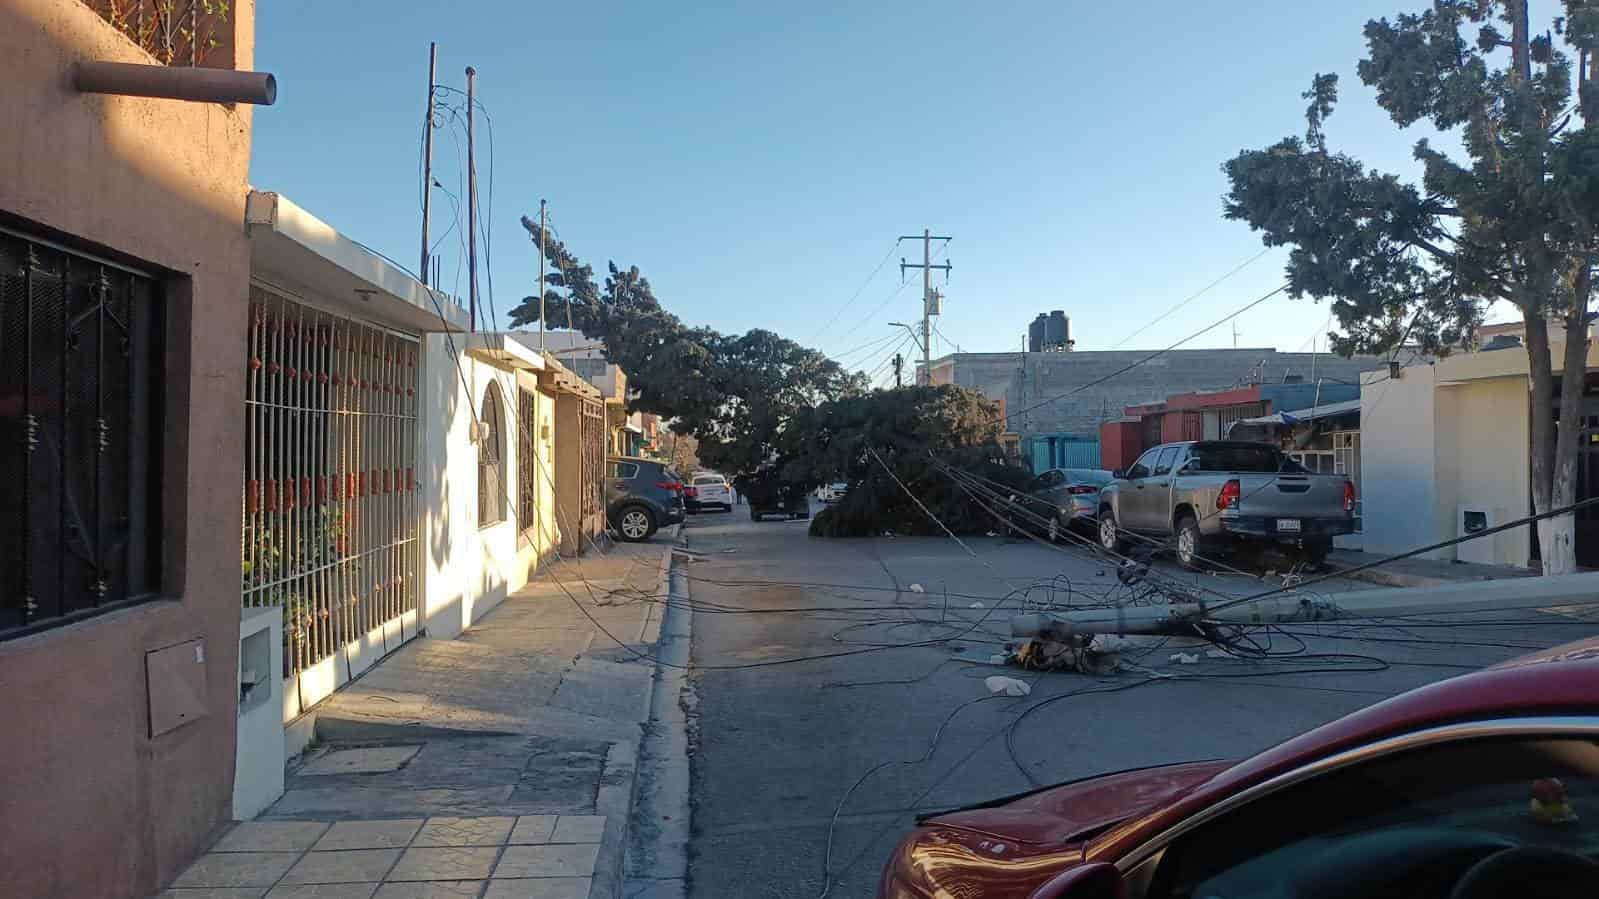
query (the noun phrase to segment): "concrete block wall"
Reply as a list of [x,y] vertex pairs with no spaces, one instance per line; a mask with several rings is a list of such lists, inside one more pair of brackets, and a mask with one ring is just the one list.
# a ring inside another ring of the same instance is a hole
[[[1149,351],[1078,351],[1067,353],[989,353],[953,355],[954,383],[977,389],[990,399],[1004,400],[1010,413],[1009,429],[1023,433],[1060,432],[1090,436],[1098,434],[1100,423],[1119,419],[1125,406],[1164,400],[1169,394],[1236,387],[1256,372],[1265,383],[1280,383],[1290,373],[1309,379],[1313,365],[1318,377],[1358,384],[1359,372],[1381,368],[1385,361],[1374,357],[1339,358],[1327,354],[1281,353],[1269,348],[1177,350],[1135,366],[1150,355]],[[1039,405],[1052,396],[1060,399]]]

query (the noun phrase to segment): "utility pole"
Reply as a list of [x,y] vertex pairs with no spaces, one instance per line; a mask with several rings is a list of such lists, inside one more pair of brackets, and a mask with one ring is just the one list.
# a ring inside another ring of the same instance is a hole
[[896,353],[893,359],[893,365],[895,380],[895,389],[902,388],[902,373],[904,358],[902,354]]
[[432,179],[431,170],[433,125],[436,71],[436,42],[430,42],[429,64],[425,120],[424,125],[424,162],[420,272],[424,284],[428,284],[431,267],[429,238],[430,224],[430,210]]
[[469,65],[465,70],[467,89],[467,108],[466,112],[467,136],[468,200],[469,311],[470,330],[476,332],[477,299],[476,230],[477,189],[475,170],[474,113],[475,69]]
[[540,321],[540,346],[541,352],[545,350],[545,327],[546,312],[545,305],[545,232],[547,227],[546,214],[546,201],[541,197],[540,204],[539,268],[538,283]]
[[[901,266],[902,278],[907,268],[920,268],[923,272],[924,287],[923,294],[923,312],[921,324],[921,344],[923,359],[922,373],[917,383],[931,385],[932,381],[930,351],[931,322],[930,315],[937,314],[933,310],[937,298],[931,285],[931,272],[935,269],[942,269],[946,274],[946,281],[952,266],[949,262],[937,266],[931,263],[931,241],[936,240],[950,241],[950,237],[932,235],[929,229],[924,229],[924,233],[920,237],[924,246],[924,259],[922,264],[911,264],[906,262],[902,256]],[[901,240],[915,240],[917,236],[901,236]]]
[[1339,594],[1335,600],[1319,594],[1282,591],[1255,599],[1244,598],[1207,605],[1198,601],[1170,602],[1146,606],[1020,614],[1011,619],[1012,636],[1051,636],[1057,638],[1103,634],[1191,635],[1201,621],[1248,626],[1358,618],[1374,620],[1452,613],[1474,613],[1548,607],[1591,602],[1599,589],[1599,571],[1568,575],[1453,583],[1430,587],[1378,588]]

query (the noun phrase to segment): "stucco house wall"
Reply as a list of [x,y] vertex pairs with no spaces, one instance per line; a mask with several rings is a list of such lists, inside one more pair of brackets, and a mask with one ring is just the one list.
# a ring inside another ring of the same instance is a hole
[[[0,224],[80,249],[125,256],[161,273],[167,312],[166,435],[162,443],[163,543],[162,599],[0,643],[0,693],[10,698],[0,719],[11,738],[0,774],[0,867],[8,896],[148,896],[200,851],[229,815],[233,780],[239,622],[239,566],[243,372],[240,346],[246,318],[249,253],[243,230],[252,113],[250,107],[80,94],[71,87],[70,67],[79,60],[149,63],[153,60],[82,3],[59,0],[7,0],[0,13]],[[152,738],[145,653],[197,638],[204,639],[203,717]],[[230,47],[236,68],[252,68],[254,0],[236,0]]]
[[[526,559],[519,556],[518,491],[518,381],[516,369],[484,361],[466,352],[464,335],[429,334],[425,338],[422,475],[421,479],[424,598],[423,615],[428,638],[452,639],[526,583],[529,574]],[[490,391],[490,383],[498,386],[506,516],[497,523],[479,527],[478,466],[482,448],[472,435]]]

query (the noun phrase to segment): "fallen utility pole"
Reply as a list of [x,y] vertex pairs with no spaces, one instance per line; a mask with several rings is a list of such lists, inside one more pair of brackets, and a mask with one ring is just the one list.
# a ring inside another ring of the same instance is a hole
[[1413,588],[1379,588],[1330,596],[1289,591],[1250,600],[1217,602],[1213,611],[1202,601],[1024,614],[1013,617],[1011,629],[1013,636],[1061,638],[1104,634],[1199,635],[1201,624],[1262,625],[1354,619],[1385,619],[1427,614],[1461,613],[1541,608],[1599,602],[1599,571],[1561,576],[1513,578]]

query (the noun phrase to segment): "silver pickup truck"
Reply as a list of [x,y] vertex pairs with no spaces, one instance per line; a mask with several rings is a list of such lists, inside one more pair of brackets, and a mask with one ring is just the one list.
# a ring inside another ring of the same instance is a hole
[[1353,484],[1345,475],[1312,474],[1269,444],[1227,441],[1170,443],[1150,449],[1101,491],[1098,521],[1100,543],[1105,549],[1121,554],[1137,544],[1170,545],[1185,568],[1201,569],[1205,557],[1226,552],[1248,541],[1286,543],[1300,547],[1308,561],[1320,563],[1331,549],[1333,536],[1353,532],[1355,500]]

